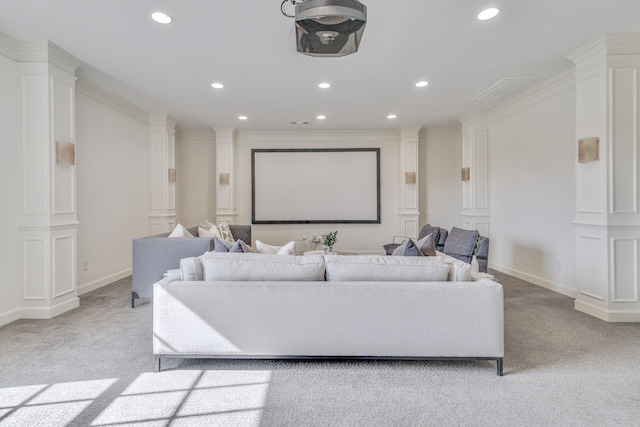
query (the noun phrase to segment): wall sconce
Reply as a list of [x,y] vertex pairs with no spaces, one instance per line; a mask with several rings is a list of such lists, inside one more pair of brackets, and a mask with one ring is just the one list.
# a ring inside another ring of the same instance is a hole
[[176,169],[172,168],[170,169],[168,169],[168,182],[176,182]]
[[578,163],[584,163],[599,160],[599,137],[593,137],[591,138],[584,138],[578,140]]
[[464,181],[469,181],[470,179],[470,168],[468,167],[463,167],[461,170],[461,180]]
[[229,173],[220,173],[219,176],[219,184],[222,185],[229,185]]
[[75,165],[75,144],[70,142],[56,142],[56,163],[63,165]]
[[416,173],[414,172],[405,172],[405,183],[408,184],[416,184]]

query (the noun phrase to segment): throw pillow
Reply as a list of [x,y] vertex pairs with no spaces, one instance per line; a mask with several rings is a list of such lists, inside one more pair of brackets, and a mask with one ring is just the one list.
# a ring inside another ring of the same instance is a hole
[[478,230],[466,230],[453,227],[449,233],[448,237],[445,243],[443,252],[465,262],[470,263],[471,259],[479,234]]
[[417,240],[416,245],[420,251],[424,256],[436,256],[436,251],[435,240],[434,234],[429,234],[418,241]]
[[221,240],[216,237],[214,237],[214,252],[229,252],[230,248],[235,244],[233,243],[226,242],[222,240]]
[[171,238],[176,237],[194,237],[190,232],[179,223],[178,223],[173,230],[173,231],[167,236]]
[[431,224],[427,224],[421,228],[418,238],[418,240],[419,240],[425,237],[429,234],[433,234],[434,236],[434,241],[437,242],[439,238],[440,228],[441,227],[436,227],[429,225]]
[[239,242],[241,246],[244,253],[257,253],[259,252],[250,246],[250,245],[243,241],[239,239],[235,242],[237,243]]
[[229,253],[244,253],[244,251],[241,240],[239,240],[235,242],[228,250]]
[[275,246],[266,244],[259,240],[256,240],[255,243],[256,248],[259,253],[266,254],[277,254],[277,253],[280,248],[280,247]]
[[400,246],[401,244],[394,243],[391,243],[383,245],[383,247],[385,250],[386,255],[392,255],[394,250]]
[[397,248],[393,251],[392,256],[424,256],[413,241],[412,239],[407,239]]
[[223,221],[218,224],[218,230],[220,234],[221,238],[221,240],[233,243],[235,242],[235,240],[230,229],[229,224]]
[[213,225],[212,226],[208,228],[204,228],[200,226],[198,228],[198,236],[201,237],[216,237],[220,239],[221,239],[221,236],[217,226]]
[[282,246],[276,246],[267,244],[260,241],[256,239],[256,251],[263,254],[291,255],[297,255],[297,249],[295,241],[291,241]]

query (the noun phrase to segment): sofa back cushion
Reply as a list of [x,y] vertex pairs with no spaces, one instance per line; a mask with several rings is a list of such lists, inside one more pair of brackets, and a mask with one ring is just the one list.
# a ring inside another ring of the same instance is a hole
[[436,252],[438,256],[442,258],[450,267],[450,273],[449,271],[448,281],[463,282],[471,281],[471,268],[470,264],[459,260],[449,255],[445,254],[441,252]]
[[312,256],[269,255],[254,253],[214,253],[208,253],[201,257],[205,281],[323,281],[325,274],[325,263],[322,255]]
[[415,257],[408,257],[373,255],[342,256],[338,255],[325,255],[327,281],[399,281],[418,282],[447,281],[450,273],[450,266],[440,256],[425,257],[421,256]]

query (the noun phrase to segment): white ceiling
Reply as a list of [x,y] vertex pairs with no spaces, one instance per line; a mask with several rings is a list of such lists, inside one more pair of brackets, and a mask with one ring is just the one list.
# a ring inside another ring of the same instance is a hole
[[[293,20],[280,14],[280,0],[0,0],[0,31],[20,41],[47,39],[84,62],[76,73],[151,113],[167,113],[177,119],[181,129],[204,129],[212,127],[235,127],[241,130],[303,129],[380,129],[417,126],[447,126],[467,110],[487,107],[470,101],[504,78],[535,78],[539,82],[572,66],[565,55],[605,32],[640,32],[640,0],[451,0],[429,1],[411,0],[362,0],[368,9],[368,21],[358,53],[340,58],[313,58],[295,52]],[[174,22],[166,27],[153,22],[148,15],[158,9],[172,15]],[[477,12],[491,5],[502,10],[492,21],[477,21]],[[216,80],[226,84],[223,90],[214,90],[209,85]],[[415,82],[425,79],[431,83],[427,88],[416,89]],[[316,85],[323,80],[332,83],[331,89],[321,90]],[[310,121],[309,125],[291,126],[290,121]],[[323,122],[315,119],[320,113],[328,117]],[[241,114],[250,117],[244,122],[236,118]],[[395,120],[385,118],[390,113],[398,114]]]

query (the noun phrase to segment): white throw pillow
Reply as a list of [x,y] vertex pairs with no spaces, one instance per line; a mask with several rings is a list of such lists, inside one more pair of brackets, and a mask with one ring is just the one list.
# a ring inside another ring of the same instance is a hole
[[223,221],[218,224],[217,228],[222,240],[227,242],[231,242],[233,243],[236,241],[233,236],[228,223],[227,223]]
[[282,246],[276,246],[267,244],[260,241],[256,240],[255,244],[257,252],[263,254],[291,255],[297,255],[296,246],[296,241],[291,241]]
[[168,237],[194,237],[190,232],[179,223],[175,226],[175,227],[173,231],[170,233]]
[[217,226],[213,225],[207,229],[200,226],[198,228],[198,236],[201,237],[216,237],[222,240],[218,229]]

